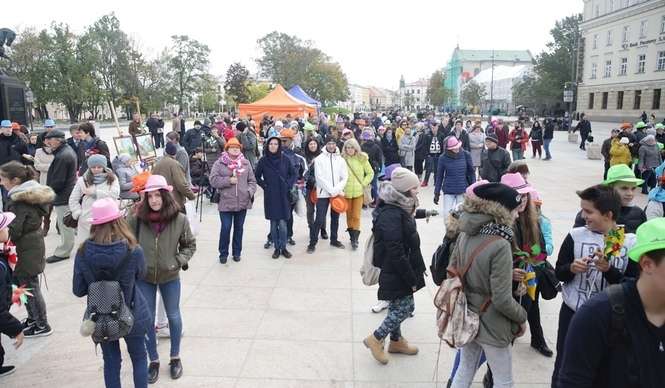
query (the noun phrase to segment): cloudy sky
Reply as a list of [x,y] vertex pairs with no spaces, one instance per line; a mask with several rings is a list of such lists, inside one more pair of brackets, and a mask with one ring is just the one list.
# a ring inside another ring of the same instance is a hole
[[549,31],[557,20],[583,10],[583,0],[480,0],[454,1],[432,0],[373,1],[351,0],[324,1],[284,0],[261,1],[253,0],[209,2],[197,0],[127,1],[7,0],[3,5],[1,27],[22,28],[33,26],[44,28],[54,21],[67,23],[78,33],[102,15],[114,12],[120,20],[122,29],[139,42],[147,55],[152,56],[168,45],[172,34],[188,35],[207,44],[211,49],[211,73],[222,76],[230,64],[239,60],[252,71],[256,71],[255,59],[259,56],[256,40],[275,29],[311,41],[340,64],[352,83],[396,89],[401,75],[409,82],[428,76],[435,70],[444,66],[457,44],[464,49],[529,49],[535,57],[550,39]]

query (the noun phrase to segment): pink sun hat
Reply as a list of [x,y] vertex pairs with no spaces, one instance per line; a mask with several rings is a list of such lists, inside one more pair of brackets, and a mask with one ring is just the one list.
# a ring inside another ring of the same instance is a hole
[[168,185],[166,180],[163,176],[159,175],[150,175],[146,183],[144,189],[140,192],[144,193],[163,189],[171,192],[174,188],[170,185]]
[[501,178],[501,183],[506,185],[518,191],[518,193],[523,194],[533,193],[537,191],[530,185],[526,182],[520,173],[506,173]]
[[98,200],[97,200],[92,204],[91,211],[91,215],[92,217],[87,220],[93,225],[98,225],[107,223],[113,221],[122,217],[123,215],[120,211],[116,202],[116,201],[110,198],[103,198]]
[[480,180],[468,186],[465,192],[465,193],[468,197],[475,198],[476,196],[473,190],[477,187],[491,182],[484,180]]
[[0,212],[0,230],[1,230],[9,226],[9,225],[16,217],[16,215],[12,212]]
[[462,145],[462,143],[454,136],[450,136],[447,141],[447,146],[446,148],[450,150],[454,150],[459,149]]

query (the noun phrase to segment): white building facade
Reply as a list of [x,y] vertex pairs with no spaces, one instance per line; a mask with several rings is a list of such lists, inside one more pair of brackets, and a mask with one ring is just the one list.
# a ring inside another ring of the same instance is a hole
[[580,26],[580,60],[582,65],[578,67],[577,112],[584,112],[593,120],[620,121],[634,121],[645,111],[648,115],[655,114],[659,122],[665,115],[665,0],[584,0],[584,19]]
[[411,110],[421,110],[426,109],[431,105],[427,96],[428,82],[427,78],[418,80],[418,81],[401,86],[398,92],[399,100],[399,105],[403,108]]
[[533,66],[530,64],[527,65],[509,66],[505,65],[495,66],[492,72],[491,68],[483,70],[474,77],[473,80],[484,87],[486,93],[482,100],[482,110],[486,111],[491,107],[493,109],[498,109],[509,114],[515,110],[512,91],[513,86],[522,80],[531,70]]

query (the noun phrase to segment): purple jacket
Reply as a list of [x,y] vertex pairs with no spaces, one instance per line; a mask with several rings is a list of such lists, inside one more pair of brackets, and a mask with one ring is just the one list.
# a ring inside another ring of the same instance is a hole
[[220,191],[220,199],[218,205],[218,210],[225,212],[233,212],[248,209],[252,207],[252,199],[257,189],[257,185],[254,172],[249,161],[243,158],[241,164],[240,172],[237,173],[237,184],[231,184],[230,179],[232,175],[232,171],[223,161],[224,157],[219,157],[214,164],[209,177],[211,186]]

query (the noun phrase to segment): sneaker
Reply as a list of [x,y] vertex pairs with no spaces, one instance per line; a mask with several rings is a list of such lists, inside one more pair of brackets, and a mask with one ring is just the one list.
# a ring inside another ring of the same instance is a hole
[[157,337],[162,338],[170,338],[170,330],[168,324],[165,326],[157,327],[156,330]]
[[16,370],[15,366],[8,365],[0,367],[0,377],[3,377],[11,374],[15,372]]
[[226,264],[228,259],[228,257],[226,256],[220,256],[219,259],[220,264]]
[[264,249],[270,249],[272,245],[272,241],[268,240],[264,245]]
[[288,237],[287,243],[292,246],[295,246],[296,244],[295,240],[294,239],[290,237],[289,239]]
[[280,251],[279,249],[275,249],[272,255],[273,260],[274,259],[278,259],[280,255]]
[[183,370],[182,365],[180,359],[172,359],[169,364],[170,374],[171,378],[175,380],[180,378],[182,376]]
[[30,338],[43,337],[51,335],[53,333],[53,329],[47,324],[43,327],[40,327],[35,324],[33,326],[26,328],[23,332],[25,338]]
[[56,263],[67,259],[70,257],[59,257],[54,255],[52,256],[51,256],[46,259],[46,263]]
[[241,258],[238,254],[238,256],[233,255],[235,256],[232,257],[233,261],[238,262],[242,261],[241,260]]
[[339,241],[337,240],[333,240],[335,241],[331,241],[330,245],[337,248],[343,249],[345,248],[343,244]]
[[325,229],[321,229],[320,235],[322,240],[326,240],[328,239],[328,235],[326,230]]
[[310,244],[310,245],[307,246],[307,253],[310,254],[314,253],[315,251],[315,245]]
[[159,373],[160,363],[158,362],[151,362],[149,363],[148,372],[148,382],[149,384],[153,384],[157,381],[159,377]]
[[421,187],[427,187],[428,185],[428,183],[424,181],[421,183]]
[[290,259],[292,256],[292,254],[285,248],[281,250],[281,254],[287,259]]
[[374,313],[379,313],[389,307],[389,303],[388,301],[380,300],[375,305],[371,307],[371,311]]
[[28,318],[26,318],[21,322],[23,326],[24,330],[35,325],[36,323],[36,321],[32,319]]

